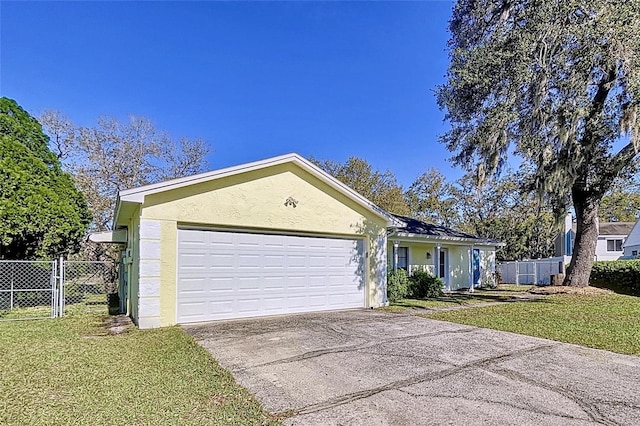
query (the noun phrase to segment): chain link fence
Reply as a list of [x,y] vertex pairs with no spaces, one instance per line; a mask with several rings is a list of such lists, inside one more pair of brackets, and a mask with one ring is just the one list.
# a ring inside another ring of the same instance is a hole
[[56,285],[57,265],[56,261],[8,261],[2,260],[0,264],[0,320],[28,319],[51,318],[57,316],[57,298],[58,294]]
[[101,312],[108,313],[110,299],[117,298],[117,276],[115,267],[107,262],[79,261],[66,261],[61,259],[57,261],[40,261],[0,260],[0,321],[7,320],[52,318],[65,315],[66,313]]
[[106,262],[86,261],[64,261],[62,270],[63,284],[63,296],[64,310],[73,312],[82,311],[102,312],[107,310],[110,295],[117,294],[116,271],[114,267]]

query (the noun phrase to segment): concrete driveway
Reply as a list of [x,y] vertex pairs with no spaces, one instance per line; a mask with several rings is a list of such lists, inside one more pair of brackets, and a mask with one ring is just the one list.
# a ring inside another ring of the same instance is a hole
[[183,327],[204,347],[273,413],[289,413],[288,424],[311,425],[350,425],[481,424],[582,425],[587,424],[640,425],[640,358],[503,332],[430,320],[405,314],[393,314],[377,311],[356,310],[203,324]]

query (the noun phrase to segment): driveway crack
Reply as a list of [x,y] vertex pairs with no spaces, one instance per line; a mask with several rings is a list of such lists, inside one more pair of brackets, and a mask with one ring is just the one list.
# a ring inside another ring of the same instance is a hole
[[587,402],[572,391],[553,385],[539,382],[512,370],[489,368],[487,370],[500,375],[509,379],[544,389],[554,392],[572,401],[581,408],[591,421],[601,424],[612,426],[618,426],[620,424],[607,418],[600,413],[596,406],[591,403]]
[[547,350],[555,346],[555,344],[538,346],[515,351],[470,362],[462,365],[449,368],[436,372],[429,372],[413,377],[388,383],[381,386],[361,391],[343,395],[315,404],[311,404],[295,410],[296,415],[301,415],[308,414],[329,409],[373,396],[382,392],[391,390],[395,390],[420,383],[440,379],[460,372],[472,368],[485,367],[496,361],[515,358],[529,354]]
[[413,335],[402,336],[380,340],[373,342],[369,341],[360,344],[322,349],[307,352],[286,358],[254,365],[233,370],[233,372],[242,372],[251,369],[275,365],[291,363],[318,357],[329,354],[333,354],[349,352],[372,348],[383,344],[409,340],[438,335],[477,332],[478,328],[461,328],[456,330],[432,332]]
[[497,401],[481,398],[476,398],[464,396],[455,396],[443,395],[435,393],[428,393],[420,394],[411,392],[405,389],[396,389],[399,391],[415,398],[432,398],[455,399],[463,399],[468,401],[472,401],[513,408],[518,410],[557,417],[575,420],[585,420],[574,416],[542,410],[531,406],[524,407],[511,403],[508,401]]

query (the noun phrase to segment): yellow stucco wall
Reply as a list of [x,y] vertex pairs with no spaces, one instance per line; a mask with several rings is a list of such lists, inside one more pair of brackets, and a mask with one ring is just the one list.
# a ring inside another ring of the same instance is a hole
[[[427,266],[434,267],[434,260],[435,244],[427,243],[408,242],[403,241],[399,242],[399,247],[408,247],[408,261],[409,265]],[[388,258],[388,264],[391,268],[393,264],[393,241],[389,239],[387,248]],[[427,259],[427,252],[431,255],[431,259]]]
[[495,249],[482,248],[480,251],[481,257],[480,256],[481,268],[481,282],[483,286],[491,285],[495,285],[495,278],[494,274],[495,270]]
[[449,289],[454,290],[470,286],[470,274],[469,251],[469,246],[450,246],[449,249],[449,262],[450,268],[449,283]]
[[176,312],[176,288],[177,266],[176,260],[177,258],[177,227],[175,221],[162,221],[161,226],[161,235],[162,241],[161,248],[162,254],[160,268],[161,268],[160,291],[160,307],[161,325],[166,326],[175,324]]
[[[386,221],[294,164],[288,163],[146,196],[139,214],[143,220],[160,222],[161,239],[160,244],[161,257],[160,266],[160,326],[176,324],[176,312],[177,228],[181,225],[208,226],[220,228],[267,230],[353,237],[364,237],[369,256],[369,266],[366,278],[368,289],[368,306],[377,306],[382,298],[379,283],[372,282],[384,271],[385,255],[379,244],[386,231]],[[284,205],[289,196],[298,201],[296,208]]]

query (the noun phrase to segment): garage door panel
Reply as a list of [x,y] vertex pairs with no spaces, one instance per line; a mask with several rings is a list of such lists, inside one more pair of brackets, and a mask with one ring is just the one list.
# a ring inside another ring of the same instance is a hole
[[178,229],[178,322],[180,323],[347,308],[364,306],[363,269],[363,241],[332,238],[323,238],[287,235],[275,235]]

